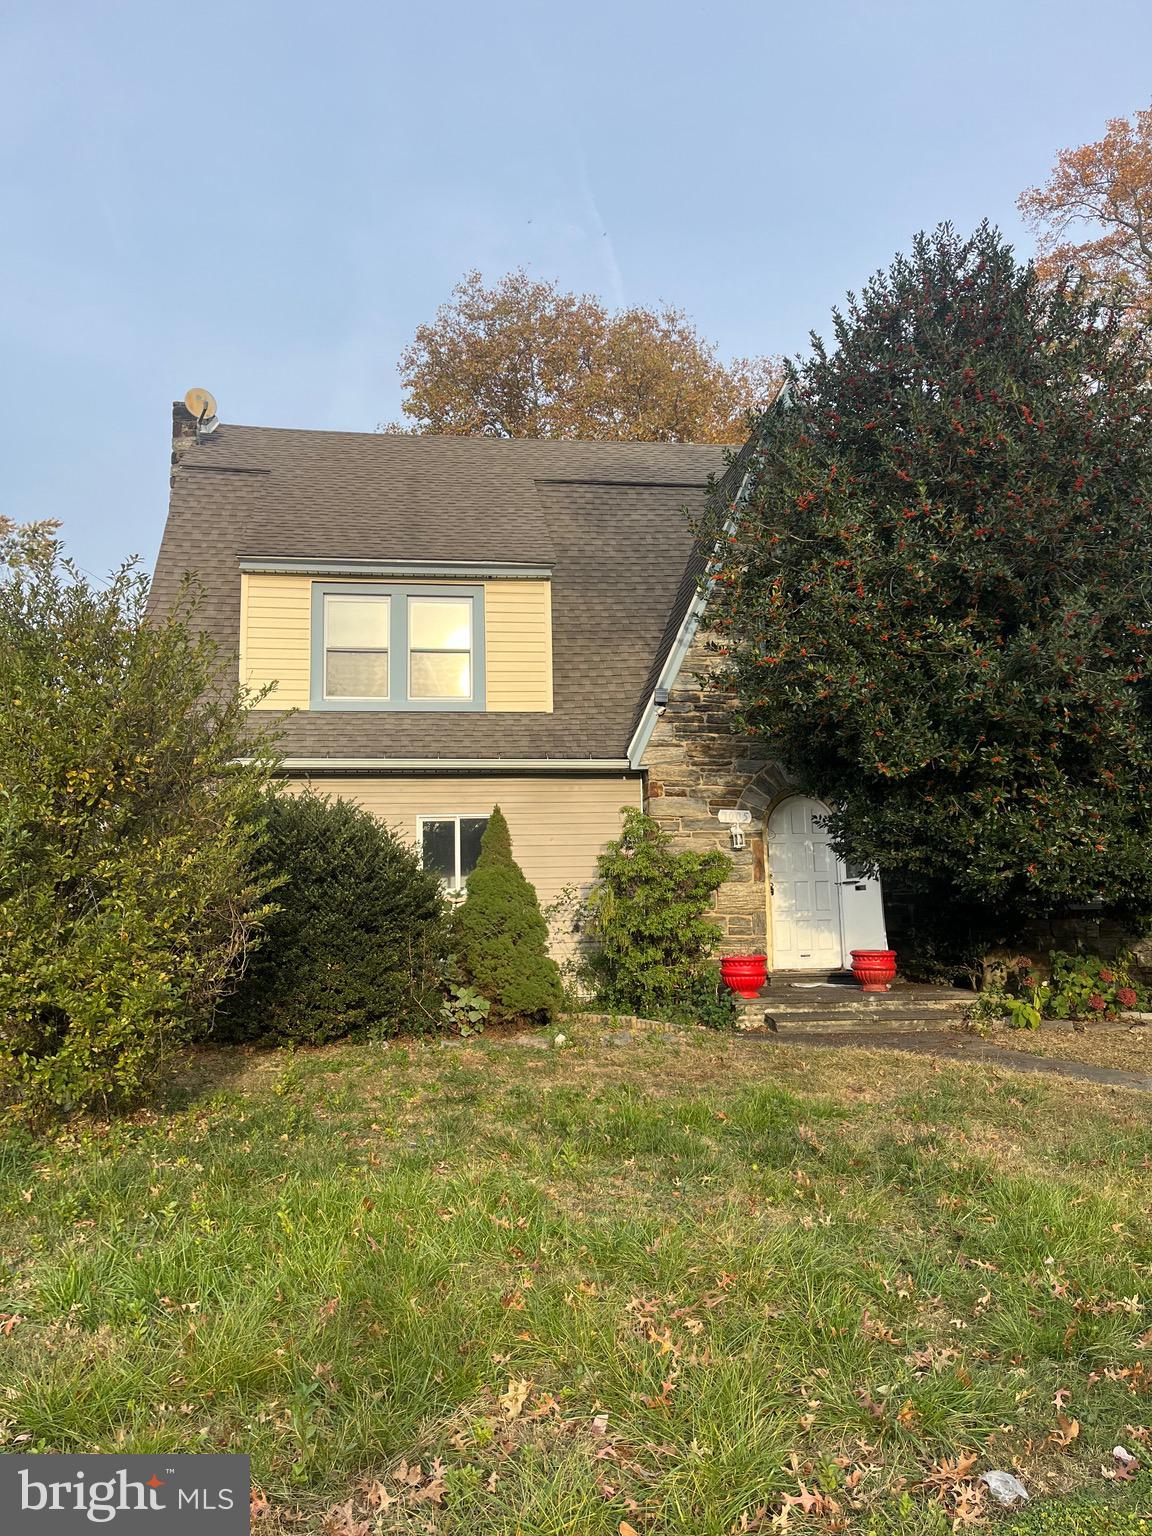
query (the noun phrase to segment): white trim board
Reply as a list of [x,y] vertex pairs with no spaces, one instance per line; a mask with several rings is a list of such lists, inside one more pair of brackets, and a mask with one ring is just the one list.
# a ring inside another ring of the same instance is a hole
[[[492,773],[523,772],[547,772],[573,775],[581,773],[608,773],[628,776],[632,768],[627,758],[601,759],[563,759],[557,758],[535,759],[455,759],[449,758],[395,759],[377,758],[365,759],[320,757],[316,758],[283,758],[278,763],[278,770],[292,772],[320,771],[343,772],[466,772],[481,775]],[[248,764],[256,760],[242,757],[238,763]]]
[[510,579],[533,580],[550,579],[552,572],[550,565],[488,564],[469,562],[382,561],[354,559],[332,559],[241,557],[238,562],[241,573],[325,576],[468,579]]

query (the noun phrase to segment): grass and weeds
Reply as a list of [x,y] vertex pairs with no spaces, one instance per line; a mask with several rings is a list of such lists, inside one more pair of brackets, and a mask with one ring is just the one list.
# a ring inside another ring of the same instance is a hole
[[560,1051],[484,1042],[201,1056],[170,1110],[0,1147],[0,1451],[233,1450],[251,1453],[259,1528],[350,1536],[419,1531],[454,1536],[726,1536],[730,1533],[831,1531],[918,1536],[1004,1521],[976,1480],[983,1469],[1017,1470],[1037,1499],[1062,1499],[1084,1524],[1054,1525],[1056,1503],[1020,1531],[1139,1530],[1098,1512],[1148,1510],[1149,1476],[1114,1459],[1117,1444],[1152,1462],[1152,1220],[1152,1107],[1143,1096],[1011,1074],[993,1066],[851,1050],[785,1050],[700,1033],[646,1034],[610,1047],[591,1026]]
[[1122,1024],[1093,1023],[1075,1030],[1066,1027],[1042,1026],[1035,1032],[1004,1027],[992,1030],[987,1036],[990,1042],[1009,1050],[1143,1073],[1152,1073],[1152,1029],[1146,1025],[1132,1027]]

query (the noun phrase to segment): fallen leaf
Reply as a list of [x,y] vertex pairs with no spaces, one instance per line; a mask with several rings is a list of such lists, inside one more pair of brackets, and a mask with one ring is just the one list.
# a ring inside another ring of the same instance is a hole
[[506,1392],[500,1396],[499,1401],[508,1419],[516,1419],[522,1411],[526,1400],[533,1386],[533,1382],[525,1377],[518,1379],[510,1379]]
[[982,1490],[973,1486],[965,1486],[956,1490],[954,1494],[952,1528],[954,1532],[983,1523],[984,1495]]
[[365,1491],[365,1499],[370,1509],[386,1513],[389,1508],[398,1501],[379,1481],[373,1481]]
[[1060,1449],[1067,1449],[1080,1434],[1080,1425],[1078,1419],[1070,1419],[1061,1412],[1058,1416],[1058,1428],[1050,1433],[1046,1442]]
[[968,1481],[978,1458],[976,1453],[965,1453],[952,1460],[945,1458],[934,1464],[924,1480],[924,1486],[937,1490],[938,1497],[943,1500],[946,1496]]
[[886,1411],[886,1406],[883,1402],[875,1400],[867,1389],[861,1389],[857,1395],[861,1405],[874,1419],[881,1419],[885,1417]]
[[323,1529],[330,1536],[372,1536],[372,1522],[355,1518],[353,1511],[353,1502],[350,1498],[346,1503],[332,1508],[325,1517]]

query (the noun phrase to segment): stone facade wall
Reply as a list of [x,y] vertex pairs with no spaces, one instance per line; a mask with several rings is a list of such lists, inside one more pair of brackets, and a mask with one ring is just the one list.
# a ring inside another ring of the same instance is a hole
[[1024,922],[1018,939],[1010,945],[999,945],[990,950],[985,960],[985,972],[992,965],[1025,953],[1035,960],[1037,973],[1046,977],[1050,970],[1048,955],[1053,950],[1075,953],[1078,949],[1113,961],[1123,950],[1132,952],[1134,974],[1145,982],[1152,981],[1152,935],[1142,935],[1110,917],[1099,913],[1086,911],[1045,919],[1032,918]]
[[[709,683],[716,659],[707,650],[705,635],[696,635],[664,712],[658,721],[642,763],[649,770],[647,812],[672,834],[677,845],[703,852],[716,847],[728,852],[733,861],[732,875],[716,894],[714,916],[724,935],[720,954],[763,953],[767,943],[767,868],[763,835],[765,809],[793,787],[784,772],[765,755],[758,743],[740,735],[733,727],[734,698]],[[729,827],[718,821],[716,813],[723,808],[750,809],[753,818],[744,829],[746,848],[732,851]]]
[[[734,871],[715,896],[714,917],[722,932],[721,955],[769,951],[765,814],[776,802],[797,788],[780,766],[766,757],[760,743],[740,735],[733,727],[734,698],[709,682],[716,663],[702,634],[693,641],[665,711],[657,723],[642,763],[648,770],[647,812],[672,834],[676,845],[700,851],[717,848],[729,853]],[[1135,974],[1152,984],[1152,933],[1142,937],[1097,914],[1086,912],[1022,925],[1021,937],[1011,947],[990,951],[990,960],[1027,952],[1043,963],[1051,949],[1082,950],[1112,958],[1125,947],[1133,951]],[[895,884],[884,892],[890,942],[899,950],[915,929],[915,902],[905,911]],[[748,808],[753,817],[745,829],[746,849],[732,851],[729,827],[719,822],[716,813],[723,808]]]

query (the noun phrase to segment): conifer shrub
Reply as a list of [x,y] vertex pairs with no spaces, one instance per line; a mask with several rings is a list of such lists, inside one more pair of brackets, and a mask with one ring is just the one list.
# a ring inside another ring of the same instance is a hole
[[340,1038],[379,1038],[438,1025],[441,1005],[437,973],[445,951],[444,905],[437,876],[421,867],[416,853],[380,820],[351,802],[308,792],[276,795],[268,801],[264,855],[271,873],[282,882],[274,894],[279,909],[267,919],[263,941],[251,958],[241,984],[222,1010],[221,1029],[232,1038],[318,1044]]
[[731,859],[722,851],[675,851],[670,835],[653,819],[634,807],[623,807],[624,831],[598,859],[598,880],[588,899],[583,927],[593,943],[585,962],[585,973],[601,1006],[640,1016],[726,1028],[734,1021],[736,1009],[732,993],[723,985],[714,955],[722,934],[707,916],[713,897],[731,870]]
[[514,859],[508,825],[499,807],[494,808],[482,838],[478,862],[467,880],[467,896],[454,915],[457,960],[465,977],[491,1003],[490,1022],[545,1023],[554,1017],[561,1008],[563,993],[559,969],[548,953],[548,930],[535,890]]

